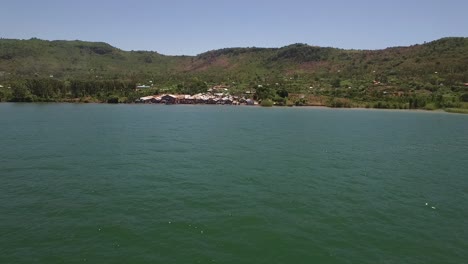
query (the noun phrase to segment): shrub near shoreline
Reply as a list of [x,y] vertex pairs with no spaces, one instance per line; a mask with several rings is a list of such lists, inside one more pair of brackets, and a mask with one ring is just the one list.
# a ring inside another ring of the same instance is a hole
[[273,101],[269,99],[264,99],[266,100],[262,100],[260,104],[263,107],[271,107],[275,104],[274,103]]

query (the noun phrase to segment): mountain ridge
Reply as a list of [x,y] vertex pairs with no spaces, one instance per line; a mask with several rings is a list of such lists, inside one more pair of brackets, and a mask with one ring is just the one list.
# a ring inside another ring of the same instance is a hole
[[[0,39],[0,71],[11,73],[18,78],[53,75],[57,78],[77,78],[88,77],[90,70],[103,78],[124,78],[130,72],[144,76],[192,73],[196,75],[203,72],[209,75],[217,75],[216,81],[221,81],[220,72],[246,75],[250,78],[255,75],[287,74],[292,72],[309,75],[320,75],[321,70],[330,73],[341,68],[353,75],[362,75],[371,65],[374,71],[384,72],[402,68],[401,65],[411,64],[414,69],[430,69],[435,71],[439,68],[449,68],[454,64],[459,65],[458,70],[447,70],[451,72],[463,72],[468,71],[467,67],[462,66],[468,59],[468,38],[453,37],[444,38],[423,44],[417,44],[410,46],[394,47],[378,50],[350,50],[327,47],[320,47],[299,43],[293,44],[278,48],[260,48],[256,47],[238,48],[227,48],[209,51],[193,56],[176,55],[176,56],[160,54],[154,51],[124,51],[104,42],[68,41],[51,41],[36,39],[25,40],[7,39]],[[434,65],[417,65],[422,62],[427,63],[435,59],[441,67],[434,67]],[[250,75],[246,72],[256,73]]]
[[4,38],[0,38],[0,42],[5,41],[24,41],[22,42],[39,41],[49,43],[65,44],[80,43],[90,45],[104,45],[117,50],[125,52],[142,52],[155,53],[159,54],[163,56],[172,57],[196,57],[203,54],[213,52],[225,50],[241,49],[250,50],[275,50],[298,46],[306,46],[314,48],[318,48],[333,49],[345,51],[381,51],[390,49],[401,48],[408,48],[416,46],[428,45],[432,43],[436,43],[442,41],[458,39],[468,39],[468,37],[453,36],[449,36],[429,41],[425,41],[422,43],[418,43],[407,45],[389,46],[385,48],[368,49],[350,48],[344,48],[329,46],[321,46],[298,42],[276,47],[242,46],[237,46],[227,47],[216,49],[212,49],[193,55],[182,54],[172,55],[159,53],[157,50],[138,50],[140,49],[132,50],[125,50],[118,47],[109,43],[101,41],[89,41],[76,39],[74,40],[60,40],[62,39],[52,40],[42,39],[34,37],[27,39]]

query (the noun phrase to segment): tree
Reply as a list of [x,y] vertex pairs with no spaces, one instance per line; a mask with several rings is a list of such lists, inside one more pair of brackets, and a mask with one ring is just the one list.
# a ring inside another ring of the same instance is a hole
[[119,102],[119,98],[116,96],[111,96],[107,99],[107,103],[114,104],[118,104]]
[[341,80],[339,78],[335,78],[330,82],[332,83],[330,83],[333,88],[339,88],[341,83]]
[[269,99],[273,99],[275,96],[275,90],[270,87],[271,86],[265,85],[258,85],[256,89],[256,99],[258,100]]
[[468,102],[468,93],[466,93],[460,96],[460,100],[463,102]]
[[17,102],[32,102],[33,100],[31,93],[26,87],[24,84],[20,83],[11,88],[13,89],[12,95],[13,97],[12,101]]
[[277,95],[283,98],[284,98],[288,97],[289,93],[288,92],[285,88],[280,88],[277,92],[276,91]]

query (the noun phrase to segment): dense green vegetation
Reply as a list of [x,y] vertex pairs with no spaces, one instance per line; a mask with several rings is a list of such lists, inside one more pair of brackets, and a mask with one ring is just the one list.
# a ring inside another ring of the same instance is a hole
[[[23,40],[0,39],[0,101],[49,101],[132,102],[138,97],[155,93],[185,93],[192,94],[205,91],[210,86],[221,84],[229,85],[231,93],[240,95],[248,91],[253,92],[246,95],[262,101],[272,102],[277,105],[324,105],[334,107],[360,107],[414,109],[425,109],[430,110],[442,108],[467,109],[468,95],[468,44],[468,38],[444,38],[426,44],[372,51],[366,50],[349,50],[316,47],[303,44],[295,44],[280,48],[230,48],[206,52],[196,56],[168,56],[146,51],[124,51],[103,43],[76,41],[46,41],[37,39]],[[135,90],[136,84],[145,84],[153,88],[143,90]]]

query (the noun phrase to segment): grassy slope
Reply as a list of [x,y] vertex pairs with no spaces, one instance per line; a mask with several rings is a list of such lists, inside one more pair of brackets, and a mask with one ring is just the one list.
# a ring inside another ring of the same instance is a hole
[[45,76],[53,75],[59,78],[82,78],[96,75],[100,75],[107,78],[116,76],[120,77],[138,73],[144,73],[148,71],[163,74],[173,67],[170,65],[177,64],[181,59],[164,56],[154,52],[126,52],[113,47],[105,43],[97,43],[77,41],[45,41],[34,39],[32,40],[0,40],[0,70],[21,77],[31,77],[36,75]]
[[201,75],[205,74],[214,76],[225,75],[232,75],[249,77],[271,73],[284,74],[298,73],[314,75],[331,75],[340,70],[342,77],[358,75],[374,77],[374,72],[406,79],[417,78],[418,76],[429,75],[437,71],[445,77],[455,77],[456,81],[463,81],[468,71],[468,38],[447,38],[425,44],[408,47],[399,47],[373,51],[343,50],[331,48],[322,48],[299,44],[292,45],[277,49],[247,48],[233,48],[211,51],[195,56],[165,56],[155,52],[137,51],[124,51],[113,47],[105,43],[98,43],[78,41],[45,41],[36,39],[26,40],[0,40],[0,70],[25,77],[36,74],[45,75],[53,74],[59,77],[81,77],[96,73],[108,77],[136,74],[150,75],[185,74]]

